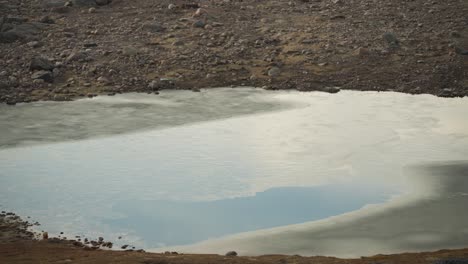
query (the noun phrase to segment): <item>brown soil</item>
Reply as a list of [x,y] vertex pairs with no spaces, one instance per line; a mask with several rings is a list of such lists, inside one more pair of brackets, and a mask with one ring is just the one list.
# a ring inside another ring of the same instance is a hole
[[[332,87],[344,89],[426,93],[450,97],[468,95],[468,29],[467,24],[468,2],[464,0],[431,1],[423,0],[405,1],[363,0],[295,0],[291,1],[269,0],[194,1],[172,0],[151,1],[143,0],[115,0],[106,5],[93,7],[75,5],[67,7],[50,4],[62,0],[9,0],[0,2],[0,10],[4,11],[0,40],[0,101],[12,104],[37,100],[69,100],[80,97],[136,91],[155,93],[160,89],[193,89],[224,86],[252,86],[276,89],[318,90],[336,92]],[[55,66],[51,80],[33,79],[34,70],[30,70],[30,61],[37,56],[47,57]],[[39,29],[12,40],[5,37],[22,24]],[[202,8],[197,17],[197,5]],[[174,8],[169,9],[169,4],[175,4]]]
[[238,264],[245,263],[268,264],[272,263],[281,264],[311,264],[315,263],[330,264],[378,264],[394,263],[405,264],[434,263],[447,264],[451,263],[460,264],[468,262],[468,249],[448,250],[442,250],[435,252],[409,253],[390,255],[380,255],[369,257],[362,257],[358,259],[342,259],[318,256],[311,257],[276,255],[267,255],[255,257],[231,257],[216,255],[205,255],[201,254],[195,255],[174,252],[161,254],[130,250],[122,251],[107,250],[104,247],[85,245],[74,240],[69,240],[54,238],[42,239],[42,234],[35,234],[27,230],[31,224],[22,220],[16,214],[1,212],[0,217],[0,263],[84,263],[88,264],[95,263],[127,263],[150,264],[176,264],[201,263],[205,264],[224,263]]

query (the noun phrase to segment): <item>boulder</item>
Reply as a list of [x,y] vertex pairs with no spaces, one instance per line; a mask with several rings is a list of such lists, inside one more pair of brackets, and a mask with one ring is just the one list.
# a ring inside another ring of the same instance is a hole
[[48,59],[44,57],[39,56],[35,56],[31,61],[30,66],[30,70],[41,70],[52,71],[55,67],[54,63]]
[[[30,23],[25,23],[17,25],[11,26],[11,28],[5,31],[0,33],[0,43],[11,43],[20,40],[29,40],[34,39],[37,34],[43,29],[47,26],[47,24],[32,22]],[[4,28],[5,26],[1,27]]]
[[11,31],[7,31],[9,32],[0,32],[0,43],[12,43],[21,39],[21,36],[15,32]]
[[273,77],[278,76],[281,72],[280,68],[276,67],[271,67],[268,71],[268,76]]
[[341,91],[340,87],[326,87],[322,89],[324,90],[322,91],[329,93],[337,93]]
[[48,71],[41,70],[43,71],[38,71],[33,73],[31,77],[35,80],[42,80],[46,82],[52,83],[54,79],[53,76],[52,72]]

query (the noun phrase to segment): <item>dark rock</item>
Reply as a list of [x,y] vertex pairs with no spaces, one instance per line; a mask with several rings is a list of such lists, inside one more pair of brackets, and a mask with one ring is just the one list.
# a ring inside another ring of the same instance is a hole
[[103,247],[112,248],[113,247],[113,243],[111,242],[106,242],[102,244]]
[[78,6],[95,6],[97,5],[96,0],[74,0],[72,1],[73,5]]
[[72,243],[74,244],[73,245],[77,247],[83,247],[84,246],[83,243],[76,241]]
[[10,31],[8,32],[1,32],[0,35],[0,43],[12,43],[21,39],[21,36],[15,32]]
[[450,33],[450,36],[454,38],[460,38],[461,36],[461,34],[455,31],[454,31]]
[[153,33],[158,33],[163,32],[167,29],[160,24],[156,22],[147,22],[149,23],[145,23],[142,27],[143,29]]
[[128,248],[129,245],[125,245],[121,246],[121,249],[125,249]]
[[101,6],[109,4],[113,1],[111,0],[95,0],[96,4]]
[[392,33],[386,32],[388,33],[384,33],[383,38],[386,42],[390,48],[398,48],[400,44],[399,41],[393,33]]
[[175,46],[181,46],[185,44],[184,42],[180,40],[177,40],[173,42],[172,45]]
[[443,97],[454,97],[456,96],[453,90],[448,88],[446,88],[442,90],[438,95],[438,96]]
[[92,47],[97,47],[98,46],[97,43],[86,43],[82,45],[87,48]]
[[326,87],[322,90],[325,92],[330,93],[336,93],[340,92],[341,89],[338,87]]
[[49,59],[39,56],[32,58],[29,69],[33,71],[36,70],[43,70],[50,71],[54,69],[55,67],[53,63]]
[[5,24],[6,23],[21,24],[24,23],[28,21],[27,18],[17,17],[6,17],[4,20]]
[[275,66],[276,67],[271,67],[268,71],[268,76],[273,77],[274,77],[278,76],[281,72],[280,68]]
[[237,256],[238,255],[236,251],[230,251],[226,253],[225,256]]
[[468,55],[468,50],[458,47],[456,47],[455,50],[457,54],[464,55]]
[[38,41],[30,41],[32,42],[28,42],[27,45],[32,48],[37,48],[43,46],[41,45],[43,44]]
[[0,32],[6,32],[12,29],[13,29],[13,25],[9,23],[4,23],[4,21],[2,18],[0,21]]
[[24,24],[17,25],[5,32],[1,32],[0,35],[0,43],[11,43],[20,40],[29,39],[33,39],[46,25],[47,24],[37,23],[22,23]]
[[193,27],[200,28],[204,28],[206,24],[204,21],[200,20],[197,21],[193,23]]
[[68,56],[66,60],[67,62],[80,61],[85,60],[87,58],[87,54],[84,52],[78,51],[74,51]]
[[52,72],[48,71],[38,71],[32,74],[32,79],[40,79],[45,81],[46,82],[52,83],[54,79],[53,76]]
[[51,8],[60,7],[64,6],[66,2],[66,0],[43,0],[43,7],[47,8]]
[[71,11],[71,8],[68,6],[60,6],[58,7],[53,7],[51,11],[55,13],[63,14],[67,13]]
[[48,16],[46,16],[42,17],[39,21],[39,22],[47,24],[53,24],[56,22],[53,19]]

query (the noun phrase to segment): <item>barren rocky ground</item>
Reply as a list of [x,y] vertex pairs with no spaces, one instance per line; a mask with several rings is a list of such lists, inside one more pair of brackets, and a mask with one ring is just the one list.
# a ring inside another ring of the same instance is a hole
[[203,1],[167,0],[150,1],[146,0],[72,0],[0,0],[0,102],[11,104],[41,100],[70,100],[80,97],[136,91],[154,93],[161,89],[194,89],[224,86],[255,86],[270,89],[295,89],[303,91],[316,90],[337,92],[341,89],[392,91],[429,94],[451,97],[468,95],[468,3],[464,0],[404,0],[394,1],[372,0],[207,0]]

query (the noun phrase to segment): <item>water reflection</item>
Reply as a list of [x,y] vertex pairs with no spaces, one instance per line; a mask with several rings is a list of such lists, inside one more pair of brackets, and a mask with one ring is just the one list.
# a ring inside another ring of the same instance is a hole
[[209,252],[220,253],[230,249],[235,249],[244,254],[274,254],[330,255],[344,257],[356,257],[364,255],[386,254],[412,251],[416,252],[452,248],[462,248],[468,246],[468,213],[466,209],[468,204],[468,161],[446,163],[440,162],[409,167],[407,173],[417,185],[425,186],[385,204],[372,206],[350,213],[318,221],[236,235],[222,239],[204,242],[192,246],[176,248],[185,252]]
[[134,230],[139,236],[144,236],[147,243],[154,245],[174,245],[187,244],[229,234],[304,222],[328,217],[359,209],[364,205],[371,203],[381,203],[389,199],[393,193],[381,187],[368,186],[364,183],[359,186],[356,182],[355,185],[332,185],[312,187],[296,187],[276,188],[265,191],[249,197],[243,197],[220,200],[195,202],[185,201],[121,201],[113,207],[114,211],[119,212],[127,217],[107,221],[108,225]]

